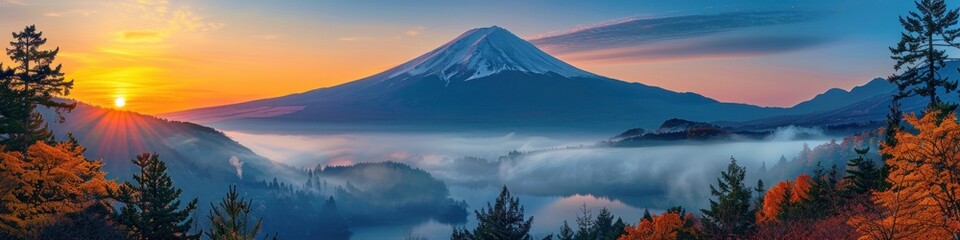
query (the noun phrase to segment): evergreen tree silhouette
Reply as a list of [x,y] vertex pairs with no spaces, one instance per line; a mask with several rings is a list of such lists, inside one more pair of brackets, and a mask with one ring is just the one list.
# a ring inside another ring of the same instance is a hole
[[202,233],[190,234],[192,222],[191,212],[197,208],[197,199],[188,202],[184,208],[180,208],[181,202],[179,198],[183,190],[174,186],[171,178],[167,175],[165,163],[159,159],[158,154],[145,154],[138,155],[132,162],[141,168],[140,174],[134,174],[135,183],[127,182],[123,183],[116,192],[112,194],[119,203],[123,204],[118,217],[118,222],[127,226],[133,239],[153,240],[170,239],[199,239]]
[[[254,240],[262,228],[262,219],[257,219],[256,222],[251,222],[250,213],[252,210],[252,200],[246,200],[239,196],[235,185],[232,185],[224,199],[217,205],[211,204],[211,209],[208,218],[210,222],[210,229],[206,234],[207,237],[214,240]],[[278,238],[275,234],[273,239]]]
[[12,34],[14,39],[6,50],[7,55],[15,65],[2,81],[4,90],[0,90],[0,98],[6,100],[3,105],[16,105],[8,111],[16,111],[9,118],[2,120],[2,125],[20,125],[18,126],[0,126],[0,136],[5,138],[0,144],[8,145],[11,150],[25,151],[28,146],[38,141],[52,141],[53,135],[46,127],[42,117],[35,111],[37,107],[46,107],[55,110],[58,115],[60,123],[64,121],[62,113],[73,109],[76,104],[57,100],[56,96],[68,96],[74,84],[73,80],[66,80],[61,70],[63,65],[52,66],[60,49],[40,50],[47,41],[34,25],[30,25],[20,32]]
[[528,234],[532,225],[533,216],[525,220],[524,215],[524,208],[520,204],[518,198],[512,196],[505,185],[493,205],[487,204],[487,207],[475,212],[478,223],[477,227],[472,231],[465,229],[454,229],[451,239],[458,240],[462,239],[481,240],[496,240],[503,239],[530,240],[533,238]]
[[574,240],[575,238],[575,233],[566,220],[561,227],[560,230],[558,237],[559,240]]
[[920,96],[930,98],[928,108],[952,111],[957,106],[953,104],[945,105],[937,95],[937,90],[942,89],[948,92],[957,90],[957,80],[952,80],[937,73],[946,66],[944,61],[948,58],[945,47],[954,47],[958,46],[954,41],[960,34],[960,29],[951,28],[958,23],[959,14],[957,9],[948,10],[944,0],[921,0],[915,1],[916,11],[912,11],[906,16],[901,16],[899,20],[904,29],[900,40],[896,46],[890,47],[891,57],[895,61],[894,70],[898,72],[887,79],[898,86],[899,92],[895,95],[896,99],[911,96]]
[[845,179],[848,179],[851,183],[846,190],[856,194],[863,194],[880,189],[884,180],[880,170],[877,168],[872,160],[865,158],[865,156],[869,151],[869,147],[861,149],[858,148],[854,150],[858,155],[858,157],[848,161]]
[[736,239],[745,238],[754,230],[756,219],[756,209],[751,206],[752,189],[744,186],[745,168],[737,165],[736,160],[731,157],[731,161],[726,171],[722,172],[718,180],[718,186],[710,185],[711,193],[717,199],[711,199],[709,203],[709,209],[701,209],[703,216],[703,225],[706,234],[712,238],[727,239]]
[[335,201],[333,197],[330,197],[321,208],[319,216],[320,218],[318,222],[320,232],[319,236],[323,236],[329,239],[349,239],[351,233],[341,214],[340,214]]

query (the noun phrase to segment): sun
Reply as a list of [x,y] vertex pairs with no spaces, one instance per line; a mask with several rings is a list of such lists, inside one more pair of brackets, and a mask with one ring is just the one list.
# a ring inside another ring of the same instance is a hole
[[125,106],[126,104],[125,98],[121,96],[122,97],[117,97],[114,101],[114,105],[119,108],[121,108]]

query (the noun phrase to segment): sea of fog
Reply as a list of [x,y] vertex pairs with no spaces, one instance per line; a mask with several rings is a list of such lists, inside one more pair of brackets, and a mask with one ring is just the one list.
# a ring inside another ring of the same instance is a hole
[[[472,212],[496,198],[500,187],[505,185],[522,201],[527,215],[535,218],[532,230],[533,236],[541,236],[558,231],[564,220],[575,226],[576,216],[583,204],[595,214],[604,206],[629,224],[637,222],[646,208],[655,213],[679,204],[694,214],[708,203],[710,184],[716,184],[716,178],[733,157],[748,170],[747,181],[751,186],[757,179],[754,175],[763,163],[772,167],[783,155],[789,159],[797,155],[805,143],[814,146],[830,141],[827,137],[815,140],[791,140],[790,136],[779,136],[770,140],[628,148],[599,148],[590,146],[610,136],[583,134],[463,133],[349,133],[326,134],[319,133],[287,134],[253,133],[227,130],[227,135],[267,158],[296,167],[312,168],[317,166],[346,165],[363,162],[397,161],[422,169],[448,184],[453,199],[467,201],[471,213],[465,226],[471,227],[476,225]],[[436,239],[448,239],[452,226],[433,221],[405,225],[353,228],[354,239],[396,239],[408,234]],[[498,159],[513,150],[524,152],[535,152],[516,159]]]

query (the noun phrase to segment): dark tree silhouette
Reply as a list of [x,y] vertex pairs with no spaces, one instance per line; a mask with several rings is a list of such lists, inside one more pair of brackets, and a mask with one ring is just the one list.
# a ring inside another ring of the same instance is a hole
[[864,194],[872,191],[879,190],[882,185],[885,176],[881,176],[881,171],[876,166],[872,160],[866,158],[865,156],[869,151],[869,147],[861,149],[855,149],[855,151],[858,155],[858,158],[850,159],[847,165],[846,175],[844,178],[849,180],[850,184],[847,188],[848,191],[857,194]]
[[197,199],[188,202],[184,208],[180,209],[181,202],[179,198],[183,190],[174,186],[171,178],[167,175],[165,163],[159,159],[158,154],[145,154],[139,155],[133,163],[141,168],[140,174],[134,174],[135,183],[126,182],[122,184],[117,192],[111,194],[122,206],[117,220],[128,228],[133,239],[155,240],[166,239],[199,239],[202,233],[190,234],[192,222],[191,212],[197,208]]
[[472,231],[465,229],[454,229],[451,239],[458,240],[462,239],[491,240],[507,239],[524,240],[531,240],[532,238],[529,234],[533,219],[533,216],[525,220],[524,215],[524,208],[520,205],[519,198],[512,197],[505,185],[492,207],[489,202],[485,208],[475,212],[478,223],[478,226]]
[[[18,135],[26,132],[26,127],[23,123],[23,119],[30,117],[30,110],[29,105],[23,103],[23,93],[14,89],[14,71],[0,63],[0,145],[5,145],[9,148],[19,148],[23,144],[12,144],[19,138],[14,138],[22,135]],[[14,150],[23,150],[21,149],[11,149]]]
[[593,222],[592,231],[591,235],[595,237],[594,239],[598,239],[607,240],[614,239],[618,238],[623,229],[618,230],[614,228],[614,217],[612,213],[606,208],[602,208]]
[[606,239],[615,240],[625,234],[625,229],[627,226],[624,221],[620,218],[618,217],[617,219],[612,226],[611,230],[607,236]]
[[352,234],[340,213],[333,197],[329,197],[320,210],[318,225],[320,225],[319,230],[319,235],[329,239],[349,239],[350,235]]
[[744,238],[755,229],[756,217],[756,210],[751,206],[752,190],[744,185],[745,168],[738,165],[733,157],[726,171],[721,173],[721,177],[719,177],[717,186],[710,185],[711,193],[717,200],[711,199],[709,203],[709,209],[701,209],[703,216],[702,220],[705,233],[713,238],[726,239],[739,239]]
[[[945,48],[958,46],[953,42],[960,32],[960,30],[952,27],[958,23],[958,9],[948,10],[944,0],[920,0],[915,2],[917,11],[912,11],[906,16],[900,16],[900,22],[904,29],[897,45],[889,48],[892,55],[891,58],[896,61],[894,70],[898,72],[887,79],[899,86],[899,93],[895,95],[896,99],[911,96],[929,97],[929,108],[943,109],[942,101],[937,95],[937,90],[941,88],[947,92],[957,90],[957,81],[938,74],[939,70],[945,67],[944,61],[948,58]],[[957,106],[946,106],[951,109]]]
[[126,229],[114,220],[114,209],[108,204],[94,204],[81,212],[66,214],[65,216],[59,217],[55,223],[42,229],[38,239],[75,239],[98,240],[105,240],[124,239],[127,235]]
[[584,202],[579,209],[580,211],[577,216],[576,220],[578,227],[578,229],[575,235],[575,239],[581,240],[588,239],[594,239],[597,237],[594,230],[594,218],[592,214],[590,209],[587,208]]
[[9,132],[0,133],[5,139],[1,144],[7,145],[13,150],[25,151],[26,147],[37,141],[49,141],[53,135],[47,130],[42,118],[35,110],[38,106],[54,109],[60,118],[61,123],[64,119],[61,114],[74,108],[75,104],[57,100],[56,97],[69,95],[70,91],[73,87],[73,80],[66,80],[61,70],[61,65],[52,66],[59,51],[59,47],[53,50],[40,50],[48,39],[42,37],[42,32],[37,31],[36,26],[30,25],[20,32],[12,34],[15,41],[10,42],[11,47],[6,49],[6,53],[15,65],[12,69],[12,73],[3,80],[4,90],[0,91],[0,97],[10,101],[3,103],[7,105],[20,105],[12,109],[18,112],[10,116],[14,121],[6,121],[2,124],[14,124],[20,126],[5,126],[1,129]]
[[[252,200],[246,200],[239,196],[235,185],[232,185],[224,199],[223,198],[218,206],[211,203],[211,209],[208,218],[210,222],[210,230],[206,232],[206,236],[214,240],[254,240],[262,228],[262,219],[257,219],[256,222],[251,222],[250,213],[252,210]],[[274,239],[277,239],[275,234]]]
[[[903,119],[903,113],[900,108],[899,100],[903,97],[898,97],[900,93],[894,95],[893,99],[889,108],[889,112],[886,117],[886,121],[887,125],[884,131],[884,137],[883,142],[886,146],[891,147],[897,145],[896,136],[897,133],[904,130],[904,128],[901,124]],[[884,154],[883,159],[885,160],[889,157]]]
[[560,230],[558,237],[559,240],[574,240],[575,238],[575,233],[566,220],[564,223],[561,227]]

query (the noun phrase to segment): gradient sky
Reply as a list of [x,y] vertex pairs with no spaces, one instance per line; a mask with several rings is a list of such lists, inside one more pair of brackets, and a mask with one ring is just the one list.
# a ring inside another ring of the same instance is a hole
[[[148,0],[57,1],[49,0],[0,0],[0,31],[13,32],[33,23],[49,38],[48,45],[62,47],[59,59],[69,77],[77,80],[72,98],[109,107],[118,96],[127,99],[125,109],[152,114],[259,99],[332,86],[369,76],[428,52],[471,28],[498,25],[536,43],[553,36],[556,42],[537,44],[546,51],[585,70],[617,79],[658,86],[677,91],[693,91],[718,100],[769,106],[791,106],[833,87],[849,89],[873,78],[890,74],[892,65],[887,48],[897,42],[900,30],[896,17],[913,8],[910,0],[753,0],[719,1],[711,0],[667,1],[468,1],[423,0],[405,1],[318,1],[204,0],[200,1]],[[811,15],[798,22],[790,20],[760,24],[748,14],[770,12]],[[658,29],[666,35],[647,36],[650,20],[674,21],[685,28]],[[716,29],[717,14],[741,19],[739,25]],[[579,34],[599,29],[608,31],[606,36]],[[598,44],[589,39],[602,38],[618,44]],[[609,26],[627,27],[635,31],[620,30]]]

